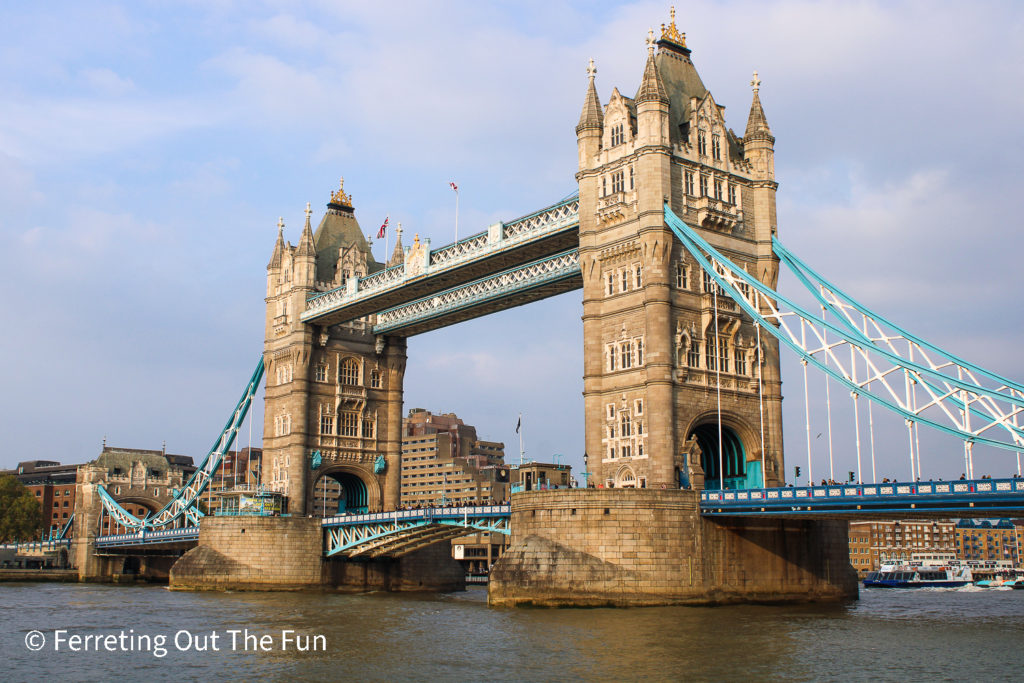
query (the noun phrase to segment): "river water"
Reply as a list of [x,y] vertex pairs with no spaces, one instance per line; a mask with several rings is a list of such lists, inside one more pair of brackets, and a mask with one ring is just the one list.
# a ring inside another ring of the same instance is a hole
[[441,595],[281,593],[183,593],[152,586],[130,587],[69,584],[0,584],[0,648],[5,680],[24,681],[60,677],[70,680],[277,680],[484,681],[765,680],[1020,681],[1024,676],[1024,591],[1003,589],[913,590],[862,590],[860,600],[843,605],[692,607],[613,609],[490,609],[483,588]]

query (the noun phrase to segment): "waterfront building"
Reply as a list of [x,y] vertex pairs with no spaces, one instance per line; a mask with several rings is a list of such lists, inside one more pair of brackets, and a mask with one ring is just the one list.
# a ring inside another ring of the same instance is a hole
[[908,562],[916,560],[931,560],[954,559],[956,550],[954,524],[947,520],[872,520],[849,522],[849,541],[850,563],[862,578],[870,571],[877,570],[881,564],[891,562]]
[[40,503],[43,526],[50,533],[59,532],[68,521],[74,511],[76,490],[75,483],[78,464],[62,464],[56,461],[45,460],[21,461],[14,470],[0,471],[0,473],[11,475],[31,492]]
[[960,519],[955,526],[955,544],[958,558],[965,561],[974,561],[983,563],[994,562],[1010,563],[1015,567],[1021,567],[1019,545],[1021,528],[1008,519]]

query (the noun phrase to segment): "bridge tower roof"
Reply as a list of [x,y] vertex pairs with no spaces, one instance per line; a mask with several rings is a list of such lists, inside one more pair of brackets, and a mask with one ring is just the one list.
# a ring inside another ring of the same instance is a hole
[[340,249],[354,248],[366,255],[367,271],[374,272],[382,267],[374,260],[368,243],[355,217],[351,196],[345,192],[342,178],[338,191],[332,192],[330,200],[327,204],[327,210],[313,236],[316,254],[316,280],[320,282],[330,282],[334,280]]
[[[674,7],[671,11],[671,20],[668,26],[662,24],[660,38],[655,42],[658,48],[655,58],[655,64],[670,105],[670,132],[673,142],[679,141],[681,124],[689,122],[692,114],[691,107],[692,98],[701,101],[708,93],[690,57],[692,51],[686,46],[685,33],[678,31],[675,21],[675,12]],[[645,68],[645,80],[647,76]]]

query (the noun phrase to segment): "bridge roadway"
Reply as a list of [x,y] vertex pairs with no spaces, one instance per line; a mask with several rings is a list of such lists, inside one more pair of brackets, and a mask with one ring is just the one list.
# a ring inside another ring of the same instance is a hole
[[[705,490],[700,492],[700,513],[706,517],[781,517],[829,519],[996,517],[1024,514],[1024,478],[947,481],[907,482],[728,490]],[[510,504],[485,506],[442,507],[375,513],[338,515],[323,519],[325,556],[358,559],[401,556],[430,544],[477,532],[510,534]],[[148,531],[96,537],[97,551],[121,551],[139,546],[154,547],[196,543],[200,534],[197,526],[161,531]]]
[[411,336],[497,311],[518,306],[582,287],[582,278],[578,262],[578,197],[572,196],[560,202],[510,222],[493,224],[487,230],[435,250],[409,251],[405,262],[361,278],[353,277],[335,289],[310,295],[299,318],[304,322],[328,326],[375,314],[374,333]]
[[703,490],[700,496],[701,515],[709,517],[789,517],[831,519],[989,517],[999,517],[1024,513],[1024,478],[994,479],[835,485],[736,490]]

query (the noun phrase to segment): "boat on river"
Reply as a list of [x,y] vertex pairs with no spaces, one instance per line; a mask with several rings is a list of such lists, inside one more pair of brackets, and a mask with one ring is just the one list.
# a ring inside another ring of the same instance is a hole
[[878,571],[869,573],[863,582],[865,587],[890,588],[955,588],[973,584],[973,579],[970,567],[962,566],[938,566],[882,565]]

